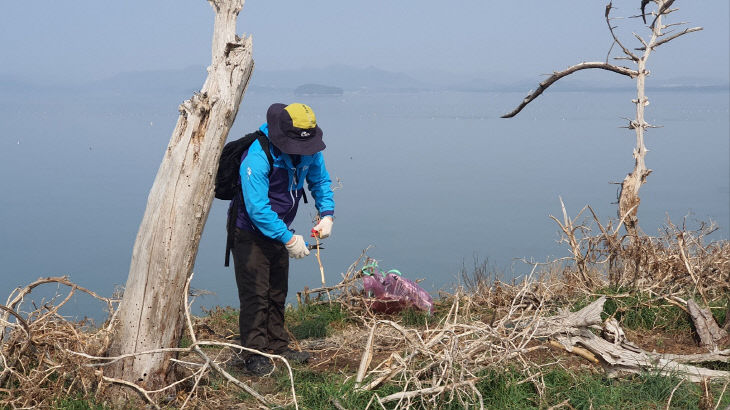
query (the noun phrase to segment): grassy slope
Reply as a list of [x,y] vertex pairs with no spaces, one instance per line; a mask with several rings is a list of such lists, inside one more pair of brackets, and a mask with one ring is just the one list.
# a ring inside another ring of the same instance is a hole
[[[634,409],[665,408],[672,391],[679,383],[681,379],[650,374],[618,379],[608,379],[600,368],[593,367],[584,362],[566,369],[560,366],[547,367],[542,376],[546,389],[541,397],[533,384],[521,382],[526,378],[518,369],[506,369],[502,372],[484,372],[477,386],[487,408],[502,409],[546,408],[566,402],[574,408]],[[645,348],[655,346],[661,351],[663,346],[670,350],[678,344],[691,341],[692,324],[682,310],[672,305],[650,305],[651,299],[635,295],[611,298],[606,305],[604,316],[614,315],[626,329],[637,335],[652,334],[643,338]],[[395,386],[387,385],[374,392],[357,392],[353,386],[354,369],[332,368],[315,371],[306,366],[298,366],[295,370],[296,387],[301,406],[310,409],[334,409],[333,398],[346,409],[365,408],[375,394],[381,397],[401,390]],[[329,336],[348,325],[348,318],[338,305],[318,305],[287,311],[287,322],[292,334],[300,340]],[[701,385],[683,382],[672,396],[671,409],[702,408],[703,392]],[[427,321],[438,319],[413,310],[407,310],[392,318],[407,326],[424,326]],[[289,388],[287,374],[280,372],[275,376],[278,389],[283,390]],[[722,391],[723,385],[711,385],[710,391],[714,406]],[[725,309],[712,310],[720,324],[724,319]],[[730,405],[730,393],[723,396],[719,409]],[[458,402],[441,403],[441,408],[462,408]],[[592,297],[574,303],[574,309],[584,306],[596,297]],[[229,315],[230,326],[237,327],[237,318]],[[715,368],[730,370],[728,364],[717,364]],[[619,295],[618,291],[604,289],[605,293]],[[244,395],[239,395],[240,399],[251,400]],[[429,404],[424,404],[422,408],[430,408]],[[722,302],[714,305],[720,307]]]
[[[541,395],[533,383],[525,382],[525,375],[516,368],[507,368],[502,371],[484,371],[477,386],[486,408],[500,409],[511,408],[516,409],[545,408],[562,404],[578,409],[632,409],[665,408],[672,391],[680,383],[680,379],[652,374],[646,374],[620,379],[608,379],[602,370],[563,352],[554,351],[550,361],[556,356],[562,356],[561,364],[544,367],[541,374],[545,389]],[[653,303],[650,298],[638,295],[627,295],[615,290],[603,289],[602,293],[614,295],[606,304],[604,313],[606,317],[614,315],[634,338],[639,339],[645,349],[676,351],[682,345],[692,342],[692,325],[686,314],[676,306]],[[334,365],[330,367],[297,366],[293,369],[300,407],[310,409],[336,409],[335,402],[346,409],[366,408],[376,393],[380,398],[402,390],[398,386],[387,384],[373,392],[358,392],[353,388],[355,368]],[[325,338],[353,325],[345,312],[336,304],[331,307],[327,305],[310,306],[288,310],[286,319],[291,333],[298,340]],[[710,396],[704,395],[702,385],[682,382],[672,397],[670,409],[713,408],[721,396],[723,386],[715,384],[709,387]],[[219,402],[235,405],[248,404],[255,407],[254,399],[216,376],[204,382],[213,394],[218,394]],[[238,312],[230,308],[217,308],[209,312],[204,322],[218,334],[233,334],[237,330]],[[409,327],[421,327],[439,318],[439,313],[431,317],[413,310],[408,310],[389,318]],[[280,370],[266,380],[257,382],[264,393],[283,392],[289,389],[288,375]],[[79,398],[68,398],[56,402],[54,407],[66,409],[96,409],[104,406]],[[725,309],[720,308],[724,302],[716,302],[713,313],[720,324],[724,319]],[[452,409],[464,408],[456,401],[439,403],[439,408]],[[574,310],[586,305],[596,297],[587,297],[572,304]],[[725,392],[719,404],[720,410],[730,405],[730,393]],[[714,368],[730,370],[729,364],[715,364]],[[433,408],[432,403],[419,403],[420,408]],[[190,342],[183,340],[182,345]]]

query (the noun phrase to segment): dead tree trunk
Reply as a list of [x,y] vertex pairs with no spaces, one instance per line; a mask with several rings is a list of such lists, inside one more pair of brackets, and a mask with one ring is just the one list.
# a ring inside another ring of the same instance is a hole
[[[208,76],[200,92],[179,106],[180,115],[149,195],[146,210],[135,242],[129,274],[119,311],[115,339],[108,353],[114,356],[177,346],[183,329],[184,315],[183,293],[187,277],[191,274],[197,254],[199,242],[212,202],[214,177],[222,147],[235,118],[253,68],[251,37],[239,38],[235,33],[237,17],[245,0],[208,0],[214,8],[215,18],[212,48],[212,62],[208,70]],[[119,362],[110,369],[109,375],[136,383],[148,389],[154,389],[169,382],[171,352],[151,354],[139,354]]]
[[677,10],[670,8],[674,0],[656,0],[655,18],[649,27],[651,31],[651,36],[648,42],[638,35],[634,34],[642,45],[637,51],[644,51],[640,56],[633,51],[624,46],[614,32],[615,27],[611,25],[610,13],[613,7],[611,2],[605,7],[605,19],[614,42],[612,46],[617,44],[622,50],[624,55],[615,59],[632,61],[636,66],[636,70],[604,62],[584,62],[555,73],[540,84],[536,90],[528,95],[517,108],[501,117],[506,118],[514,117],[528,104],[539,96],[551,85],[560,79],[583,69],[601,69],[628,76],[636,80],[637,96],[633,101],[636,105],[636,118],[630,121],[628,128],[636,130],[636,146],[633,152],[635,163],[634,170],[626,176],[621,185],[618,214],[619,218],[624,224],[628,233],[635,238],[638,223],[639,189],[652,171],[646,167],[645,158],[647,150],[644,144],[644,131],[651,126],[644,119],[645,108],[649,103],[645,93],[645,81],[650,72],[646,68],[648,58],[652,51],[661,45],[690,32],[702,30],[701,27],[689,28],[671,35],[663,30],[670,26],[662,25],[662,17]]
[[[644,133],[649,125],[644,119],[645,107],[650,103],[645,93],[645,84],[646,78],[649,73],[646,67],[647,61],[661,33],[662,14],[660,13],[650,27],[652,31],[651,39],[648,45],[639,37],[644,46],[644,53],[638,60],[635,54],[629,54],[637,64],[636,84],[637,88],[637,98],[633,101],[636,106],[636,119],[630,123],[629,128],[635,130],[636,136],[636,146],[633,152],[635,163],[634,170],[626,176],[621,185],[621,190],[619,196],[619,202],[618,217],[623,220],[627,231],[631,236],[635,238],[638,221],[638,207],[640,203],[639,190],[652,170],[646,168],[645,157],[647,150],[644,144]],[[660,4],[660,8],[664,5]]]

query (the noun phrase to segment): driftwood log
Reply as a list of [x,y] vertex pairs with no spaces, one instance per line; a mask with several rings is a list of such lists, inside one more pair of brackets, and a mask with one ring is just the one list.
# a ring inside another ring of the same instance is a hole
[[[605,295],[579,311],[551,317],[544,319],[535,336],[553,338],[562,345],[565,350],[572,352],[577,346],[592,353],[610,376],[618,376],[631,373],[651,372],[669,376],[678,376],[693,382],[699,382],[706,378],[724,380],[730,378],[730,372],[707,369],[687,364],[720,361],[728,362],[730,358],[730,350],[705,354],[683,355],[674,355],[646,352],[626,339],[616,320],[608,320],[603,324],[600,315],[606,300]],[[603,336],[597,335],[590,329],[601,326]]]
[[701,309],[694,300],[690,299],[687,302],[688,311],[695,326],[695,329],[700,339],[700,345],[707,348],[712,351],[716,350],[720,341],[728,337],[728,332],[721,328],[718,325],[709,309]]
[[[212,62],[208,70],[208,76],[200,92],[179,106],[180,115],[149,195],[146,210],[135,242],[129,274],[119,310],[115,339],[108,354],[114,356],[176,346],[182,334],[184,321],[183,290],[187,279],[192,272],[201,235],[212,203],[214,178],[221,151],[234,120],[253,69],[251,37],[240,38],[235,34],[237,17],[245,0],[208,0],[215,10],[215,18],[212,48]],[[172,368],[170,358],[173,352],[132,356],[111,366],[108,375],[133,382],[148,389],[153,389],[168,384]]]

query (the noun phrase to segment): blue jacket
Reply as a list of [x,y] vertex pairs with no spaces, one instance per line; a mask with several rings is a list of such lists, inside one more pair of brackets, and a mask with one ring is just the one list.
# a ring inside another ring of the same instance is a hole
[[[304,193],[304,183],[305,179],[315,202],[315,207],[321,217],[334,214],[334,202],[330,176],[326,169],[322,152],[311,155],[301,155],[300,160],[295,168],[291,156],[282,152],[270,142],[269,146],[273,161],[273,169],[271,169],[266,155],[258,141],[254,141],[250,147],[243,153],[240,170],[241,182],[244,204],[234,204],[239,208],[235,226],[241,229],[257,232],[286,244],[294,234],[288,229],[297,213],[298,204]],[[260,129],[268,136],[268,124],[263,124]]]

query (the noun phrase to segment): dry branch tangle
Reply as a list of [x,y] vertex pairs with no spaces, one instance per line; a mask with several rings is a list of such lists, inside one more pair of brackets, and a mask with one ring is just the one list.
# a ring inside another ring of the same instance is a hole
[[[596,335],[591,329],[601,329],[605,295],[579,311],[562,313],[554,316],[544,316],[542,306],[525,308],[526,286],[515,297],[507,315],[493,326],[474,321],[459,323],[459,303],[457,299],[446,319],[438,326],[422,331],[404,328],[393,322],[382,320],[373,323],[362,356],[360,368],[356,377],[356,386],[364,390],[371,390],[385,382],[400,383],[414,390],[405,390],[389,398],[409,398],[438,395],[453,391],[462,396],[472,394],[467,388],[480,370],[492,366],[502,368],[509,360],[524,364],[527,374],[531,371],[525,353],[542,347],[542,342],[535,346],[535,341],[555,340],[566,350],[575,353],[601,366],[613,377],[628,373],[655,372],[665,375],[677,376],[695,382],[708,378],[724,380],[730,378],[730,372],[712,370],[686,364],[714,361],[729,361],[730,350],[697,355],[671,355],[646,352],[628,341],[616,320],[611,319],[604,322],[602,334],[610,341]],[[405,352],[395,353],[368,372],[377,338],[384,336],[384,328],[391,328],[402,335],[407,346]]]
[[[56,312],[69,300],[77,288],[108,304],[112,302],[72,283],[65,277],[43,278],[22,289],[16,289],[8,300],[10,305],[19,311],[0,304],[0,311],[9,314],[15,321],[2,321],[2,335],[7,337],[0,338],[0,408],[50,408],[60,399],[78,394],[84,397],[94,397],[101,402],[115,395],[104,392],[111,385],[121,386],[138,395],[151,407],[160,408],[159,398],[164,395],[168,402],[176,390],[179,394],[188,389],[182,408],[204,389],[199,388],[201,379],[211,372],[216,372],[238,387],[249,393],[265,407],[275,404],[242,381],[229,374],[223,367],[232,354],[244,350],[263,355],[283,364],[289,375],[292,399],[284,403],[277,399],[282,406],[293,404],[298,409],[292,369],[287,360],[283,357],[245,348],[239,345],[212,340],[199,340],[194,332],[193,320],[190,313],[191,302],[186,302],[192,275],[187,280],[183,294],[187,329],[193,343],[186,348],[165,348],[129,353],[119,356],[100,356],[109,345],[109,332],[107,327],[88,329],[83,322],[70,322]],[[160,353],[187,354],[186,360],[171,359],[171,365],[177,365],[179,379],[165,386],[152,390],[133,382],[108,376],[103,373],[109,366],[127,358],[147,356]],[[22,297],[40,284],[61,283],[72,288],[66,297],[61,302],[48,302],[30,312],[19,313]],[[127,409],[131,404],[125,401],[118,405]],[[184,382],[195,379],[192,389]],[[202,349],[220,349],[213,352]]]
[[[179,118],[148,198],[147,207],[135,242],[129,276],[118,314],[117,335],[109,353],[113,356],[165,347],[174,346],[182,333],[184,317],[183,289],[187,278],[192,272],[200,238],[213,198],[213,180],[221,150],[235,117],[253,68],[251,37],[239,38],[235,35],[236,20],[244,0],[216,0],[210,2],[216,11],[212,51],[213,55],[207,78],[200,92],[181,104]],[[114,365],[110,372],[112,376],[134,382],[151,389],[167,384],[171,368],[169,360],[173,353],[162,353],[134,357]]]

